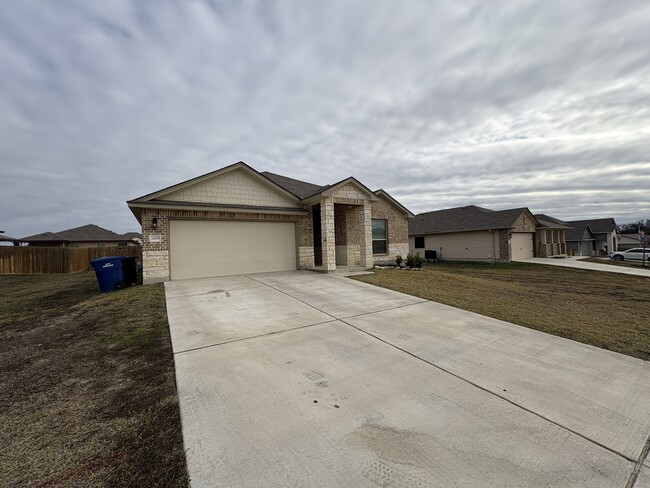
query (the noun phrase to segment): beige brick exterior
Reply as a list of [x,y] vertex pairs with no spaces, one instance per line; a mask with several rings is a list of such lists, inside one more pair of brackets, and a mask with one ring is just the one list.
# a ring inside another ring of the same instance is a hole
[[[195,210],[161,206],[154,208],[142,207],[140,217],[142,228],[143,267],[144,283],[170,280],[169,230],[170,220],[181,219],[294,222],[296,226],[296,267],[306,269],[315,268],[315,246],[322,245],[322,270],[327,271],[335,270],[337,266],[360,266],[369,268],[373,266],[371,223],[373,217],[388,219],[388,254],[383,256],[407,255],[408,249],[408,226],[405,214],[391,203],[382,198],[371,204],[371,195],[352,181],[323,194],[318,202],[302,206],[290,197],[266,184],[242,167],[210,178],[143,202],[154,206],[156,200],[190,204],[218,204],[268,208],[268,211],[240,210]],[[320,217],[321,242],[314,243],[314,217]],[[301,209],[305,214],[278,213],[274,208]],[[151,228],[154,216],[157,221],[156,229]],[[320,215],[313,215],[316,208]]]
[[374,255],[374,260],[382,262],[395,261],[397,255],[401,256],[405,259],[409,251],[408,222],[403,212],[397,208],[390,202],[380,197],[378,200],[372,203],[372,219],[383,219],[387,220],[388,240],[388,254],[382,254]]
[[[295,222],[297,226],[297,234],[304,221],[303,216],[276,214],[228,212],[220,211],[198,211],[171,209],[152,209],[145,212],[141,215],[143,241],[142,245],[143,253],[143,282],[146,284],[170,280],[169,259],[169,219],[177,219],[226,220]],[[153,229],[151,223],[155,216],[157,220],[157,228]],[[161,242],[152,242],[152,236],[157,236]],[[313,248],[312,250],[312,262],[313,260]]]
[[236,170],[217,176],[209,180],[182,189],[160,198],[160,200],[182,202],[205,203],[275,207],[296,208],[296,202],[287,196],[254,178],[244,170]]

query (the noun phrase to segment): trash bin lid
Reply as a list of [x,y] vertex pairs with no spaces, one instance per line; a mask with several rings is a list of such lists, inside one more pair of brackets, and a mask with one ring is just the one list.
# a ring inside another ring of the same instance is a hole
[[114,266],[122,267],[122,262],[123,256],[109,256],[95,259],[90,261],[91,265],[96,269],[101,268],[116,267]]

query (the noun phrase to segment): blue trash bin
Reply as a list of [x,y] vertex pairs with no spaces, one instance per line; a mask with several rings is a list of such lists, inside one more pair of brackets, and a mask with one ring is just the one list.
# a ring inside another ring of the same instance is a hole
[[92,260],[91,263],[95,271],[99,287],[102,293],[105,293],[120,289],[125,288],[125,276],[122,261],[124,257],[122,256],[110,256]]

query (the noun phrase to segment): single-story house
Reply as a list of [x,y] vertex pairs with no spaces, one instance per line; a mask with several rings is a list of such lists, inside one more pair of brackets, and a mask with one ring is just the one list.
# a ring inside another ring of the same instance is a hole
[[536,241],[535,256],[547,258],[552,257],[565,257],[567,253],[566,242],[566,232],[571,228],[565,222],[550,216],[543,214],[534,214],[539,223],[536,233]]
[[[643,247],[643,242],[639,240],[639,236],[638,232],[633,234],[619,234],[617,239],[618,249],[616,250],[620,251],[627,250],[632,248]],[[646,247],[650,249],[650,245],[647,236],[646,239]]]
[[83,226],[57,232],[46,232],[21,238],[19,242],[26,243],[30,246],[47,247],[82,248],[107,247],[120,247],[135,246],[139,244],[130,233],[121,235],[93,224],[89,224]]
[[411,252],[419,252],[421,256],[445,260],[455,260],[503,262],[534,257],[536,230],[541,225],[527,207],[497,211],[472,205],[468,206],[429,212],[418,214],[409,223],[409,245]]
[[566,236],[567,248],[584,256],[588,256],[602,254],[607,254],[618,250],[618,237],[616,221],[612,218],[604,218],[600,219],[567,221],[566,224],[571,227]]
[[2,235],[0,232],[0,245],[15,245],[15,246],[19,245],[20,241],[19,239],[15,238],[6,235]]
[[259,172],[242,161],[127,202],[142,227],[143,245],[143,282],[148,283],[177,279],[297,269],[314,269],[329,272],[341,266],[372,267],[374,261],[394,260],[397,255],[406,255],[408,251],[408,220],[414,215],[384,190],[371,191],[354,177],[323,186],[267,172]]

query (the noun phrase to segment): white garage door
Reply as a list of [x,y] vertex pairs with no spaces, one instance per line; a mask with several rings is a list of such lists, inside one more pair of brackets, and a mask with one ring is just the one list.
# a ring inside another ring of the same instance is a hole
[[295,227],[294,223],[264,222],[170,220],[170,270],[172,279],[179,279],[270,271],[295,270],[297,265]]
[[512,233],[511,244],[511,259],[513,260],[531,258],[534,256],[533,247],[533,233]]

